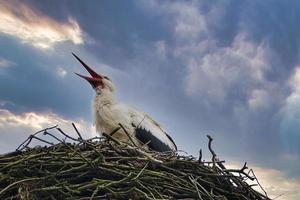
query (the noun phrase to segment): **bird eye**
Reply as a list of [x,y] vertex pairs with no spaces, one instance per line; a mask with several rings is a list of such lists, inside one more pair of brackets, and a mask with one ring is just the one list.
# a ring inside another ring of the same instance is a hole
[[108,77],[104,76],[102,77],[105,79],[110,80]]

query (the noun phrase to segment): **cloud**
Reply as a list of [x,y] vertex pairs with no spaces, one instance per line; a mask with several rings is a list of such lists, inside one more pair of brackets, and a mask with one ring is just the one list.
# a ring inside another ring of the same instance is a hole
[[300,66],[296,66],[293,72],[291,77],[290,78],[288,83],[291,88],[293,92],[289,99],[291,100],[296,97],[293,95],[299,94],[300,92]]
[[75,120],[75,121],[63,118],[55,114],[51,113],[42,113],[28,112],[17,114],[13,113],[8,110],[4,109],[0,109],[0,138],[1,136],[0,145],[0,152],[3,153],[8,151],[12,151],[31,134],[42,129],[56,125],[60,125],[58,126],[67,133],[74,136],[75,133],[72,127],[71,123],[74,122],[84,138],[89,138],[96,135],[95,129],[93,128],[91,124],[83,120]]
[[258,109],[263,108],[268,106],[270,101],[271,101],[271,97],[266,90],[261,89],[257,89],[252,91],[251,96],[248,101],[249,107],[252,109]]
[[8,60],[4,58],[1,58],[0,56],[0,68],[5,68],[10,67],[16,65],[13,61]]
[[280,115],[282,116],[280,127],[281,136],[284,143],[285,147],[291,154],[296,154],[294,153],[300,154],[300,149],[298,141],[300,141],[300,125],[299,127],[300,121],[300,66],[296,66],[290,78],[287,82],[287,84],[290,88],[291,92],[287,98],[286,97],[285,103],[281,109]]
[[76,45],[83,44],[84,42],[81,29],[75,19],[69,17],[67,22],[59,22],[52,19],[44,15],[38,11],[21,2],[7,1],[0,1],[0,33],[9,35],[19,39],[24,43],[26,43],[40,49],[47,49],[52,47],[56,44],[66,41],[70,41]]
[[167,54],[166,46],[166,42],[164,41],[158,41],[154,43],[155,49],[156,50],[155,53],[156,53],[158,58],[162,59],[166,59],[166,52]]
[[204,17],[199,11],[197,4],[193,3],[187,4],[189,3],[175,3],[170,7],[172,12],[176,15],[174,29],[174,33],[178,39],[186,41],[195,41],[195,40],[200,38],[206,34],[207,32],[207,26],[206,21]]
[[[173,51],[174,56],[180,59],[185,67],[187,72],[186,77],[186,92],[189,96],[196,97],[205,97],[210,103],[214,104],[223,105],[228,97],[238,94],[244,97],[248,97],[253,89],[260,89],[266,82],[264,74],[270,67],[268,60],[268,45],[264,42],[256,43],[250,40],[247,34],[240,30],[230,45],[226,46],[220,46],[216,38],[213,37],[213,32],[209,30],[210,23],[215,22],[214,18],[218,18],[222,14],[220,6],[212,6],[211,11],[214,15],[205,12],[200,9],[201,5],[194,2],[190,3],[178,3],[170,4],[170,9],[174,16],[174,20],[173,35],[175,39],[175,47]],[[217,11],[221,13],[216,14]]]
[[57,69],[57,75],[62,78],[64,78],[67,74],[67,72],[64,68],[60,67],[58,68]]
[[[195,1],[181,2],[173,2],[167,1],[162,4],[154,1],[144,3],[143,7],[151,8],[155,14],[163,18],[161,21],[170,28],[172,42],[164,42],[164,54],[171,54],[176,60],[184,68],[185,72],[184,81],[186,94],[190,97],[196,99],[200,97],[204,101],[209,104],[222,106],[231,101],[229,100],[239,95],[244,105],[249,101],[248,107],[253,107],[258,106],[258,100],[261,107],[263,103],[261,99],[267,100],[272,92],[277,85],[267,79],[265,74],[271,70],[271,64],[269,60],[273,53],[268,44],[265,40],[257,42],[252,40],[248,33],[242,30],[238,30],[231,43],[224,45],[221,43],[214,33],[215,29],[222,26],[221,19],[226,15],[226,3],[221,4],[202,5],[206,4]],[[210,9],[202,9],[203,6]],[[169,19],[168,21],[163,19]]]
[[246,40],[244,34],[236,35],[236,38],[230,47],[216,48],[213,46],[202,48],[213,48],[214,50],[199,57],[195,55],[200,51],[195,49],[194,55],[186,59],[186,61],[188,72],[186,80],[187,84],[186,90],[189,95],[193,95],[205,96],[209,98],[211,102],[217,101],[222,104],[227,96],[234,93],[233,88],[240,90],[238,91],[244,93],[243,96],[248,95],[246,92],[252,87],[256,87],[264,83],[264,72],[268,67],[265,58],[265,52],[263,43],[257,46],[254,44]]
[[[275,169],[255,166],[248,166],[252,169],[253,169],[255,174],[263,188],[265,189],[269,197],[272,198],[279,197],[275,199],[282,200],[286,199],[291,200],[298,200],[300,197],[300,190],[299,192],[300,184],[300,180],[295,178],[288,177],[281,171]],[[230,164],[226,164],[227,169],[228,168],[233,168],[237,169],[242,167],[236,162],[231,162]],[[254,188],[259,191],[262,192],[259,186],[255,186]],[[256,184],[253,182],[249,181],[250,184]]]
[[2,100],[0,100],[0,106],[4,106],[7,102]]

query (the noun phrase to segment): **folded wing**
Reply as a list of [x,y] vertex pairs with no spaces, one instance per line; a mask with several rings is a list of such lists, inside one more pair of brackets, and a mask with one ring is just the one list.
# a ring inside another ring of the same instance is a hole
[[147,115],[143,115],[145,116],[140,116],[135,118],[132,125],[135,127],[135,137],[140,141],[145,144],[151,149],[155,151],[161,152],[172,151],[176,151],[177,149],[176,145],[171,137],[164,131],[160,125],[153,120]]

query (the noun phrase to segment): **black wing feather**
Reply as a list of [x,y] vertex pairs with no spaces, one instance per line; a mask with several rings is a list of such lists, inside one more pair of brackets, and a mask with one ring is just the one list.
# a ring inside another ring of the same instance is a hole
[[166,133],[165,132],[166,135],[170,140],[173,144],[175,148],[176,152],[177,151],[177,147],[174,141],[171,137],[172,136],[170,136]]
[[[166,144],[153,135],[151,132],[141,127],[137,127],[135,130],[135,134],[136,138],[142,142],[144,144],[148,143],[147,144],[147,146],[151,149],[155,151],[161,152],[172,151],[172,149]],[[167,135],[170,140],[174,143],[172,139]]]

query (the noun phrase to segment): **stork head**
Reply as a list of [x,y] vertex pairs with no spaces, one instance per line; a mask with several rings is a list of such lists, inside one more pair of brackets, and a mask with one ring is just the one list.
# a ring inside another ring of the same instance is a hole
[[96,92],[99,93],[101,93],[105,91],[110,92],[114,92],[114,86],[111,80],[106,76],[99,74],[96,72],[86,64],[77,56],[73,53],[72,54],[82,65],[89,73],[92,76],[90,77],[86,76],[76,73],[75,74],[84,79],[88,81]]

